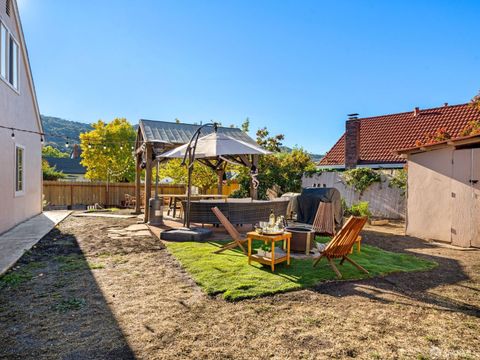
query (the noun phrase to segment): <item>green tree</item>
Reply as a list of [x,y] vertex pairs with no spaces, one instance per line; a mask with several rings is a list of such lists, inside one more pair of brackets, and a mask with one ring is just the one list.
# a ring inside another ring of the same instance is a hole
[[135,175],[135,162],[132,153],[132,147],[136,137],[135,131],[132,125],[124,118],[116,118],[108,124],[100,120],[92,125],[94,130],[80,135],[80,144],[82,151],[82,165],[86,167],[87,171],[85,177],[94,180],[105,180],[109,179],[114,182],[130,182],[134,181]]
[[68,158],[69,156],[69,154],[61,151],[49,145],[47,145],[42,148],[42,157],[64,158]]
[[[159,165],[159,178],[162,179],[168,177],[172,178],[174,184],[187,184],[188,180],[188,174],[187,167],[182,165],[182,159],[172,159]],[[194,165],[194,169],[192,175],[192,185],[200,188],[202,192],[215,187],[218,179],[216,173],[210,168],[196,161]],[[154,174],[153,178],[155,178],[155,170]]]
[[282,134],[278,134],[274,136],[269,136],[269,132],[266,127],[259,129],[256,134],[257,138],[256,140],[259,145],[270,151],[275,152],[280,152],[281,150],[282,142],[284,139],[284,135]]
[[[312,171],[315,167],[308,153],[303,148],[294,148],[290,153],[282,152],[272,154],[260,157],[259,161],[257,178],[259,182],[258,194],[260,199],[267,199],[267,190],[275,185],[279,186],[282,193],[291,192],[299,192],[301,189],[301,183],[302,177],[305,172]],[[249,169],[245,168],[239,169],[239,178],[240,189],[231,196],[238,197],[247,197],[249,193],[251,178],[249,174]]]
[[249,131],[250,125],[250,121],[248,117],[247,117],[241,125],[241,128],[243,132],[248,133]]
[[61,171],[57,171],[55,165],[54,167],[50,166],[46,159],[42,159],[42,166],[43,180],[51,180],[55,181],[62,178],[64,178],[67,176]]

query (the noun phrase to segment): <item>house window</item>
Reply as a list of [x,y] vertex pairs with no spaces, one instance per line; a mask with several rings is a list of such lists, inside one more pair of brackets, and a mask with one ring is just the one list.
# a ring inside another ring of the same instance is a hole
[[7,45],[8,33],[6,28],[1,22],[0,24],[0,76],[5,79],[7,78]]
[[24,188],[25,184],[24,183],[25,175],[24,170],[25,156],[24,152],[25,150],[23,146],[17,145],[15,147],[15,195],[22,195],[24,192]]
[[5,6],[6,13],[9,17],[11,13],[11,0],[6,0],[6,8]]
[[6,26],[0,22],[0,77],[11,85],[14,89],[18,90],[18,74],[19,52],[19,46],[17,42]]

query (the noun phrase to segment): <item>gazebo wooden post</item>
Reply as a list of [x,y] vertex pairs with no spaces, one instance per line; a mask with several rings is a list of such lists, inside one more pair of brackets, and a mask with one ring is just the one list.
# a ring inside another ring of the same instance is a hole
[[136,214],[140,214],[141,210],[141,172],[142,170],[140,166],[141,166],[141,156],[140,154],[136,154],[136,165],[135,186],[135,199],[136,197],[135,206],[135,212]]
[[144,223],[148,222],[149,216],[149,200],[151,196],[152,181],[152,161],[153,149],[151,143],[146,143],[145,156],[146,165],[145,170],[145,196],[144,219]]
[[218,179],[217,186],[217,191],[218,195],[221,195],[223,191],[223,176],[225,172],[224,169],[218,169],[217,172]]
[[[258,189],[253,186],[253,180],[250,185],[250,192],[252,199],[257,200],[258,200]],[[258,170],[258,165],[259,155],[252,155],[252,157],[251,162],[253,167]]]

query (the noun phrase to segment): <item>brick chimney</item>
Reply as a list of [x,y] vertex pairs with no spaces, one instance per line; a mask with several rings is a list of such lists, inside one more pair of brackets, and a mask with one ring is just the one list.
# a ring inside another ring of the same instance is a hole
[[80,149],[78,144],[74,144],[71,156],[72,159],[78,159],[80,156]]
[[349,118],[346,122],[345,141],[345,169],[351,169],[356,167],[360,158],[360,121],[357,117],[358,114],[350,114]]

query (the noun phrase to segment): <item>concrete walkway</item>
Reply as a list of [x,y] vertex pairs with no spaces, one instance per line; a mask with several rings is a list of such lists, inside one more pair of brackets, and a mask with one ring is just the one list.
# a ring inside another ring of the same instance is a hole
[[0,236],[0,276],[4,273],[18,261],[24,253],[34,245],[60,222],[70,215],[71,211],[61,210],[59,211],[47,211],[19,224],[10,230]]

